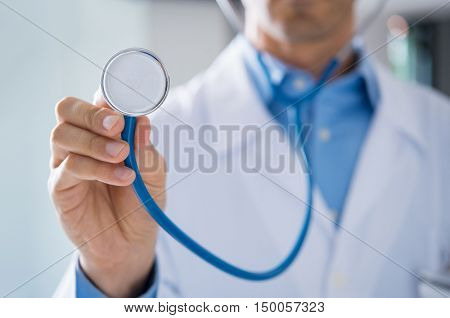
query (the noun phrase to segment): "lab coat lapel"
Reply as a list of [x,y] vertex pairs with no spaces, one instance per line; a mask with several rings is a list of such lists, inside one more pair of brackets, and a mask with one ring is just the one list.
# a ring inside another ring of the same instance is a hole
[[[237,56],[241,50],[228,49],[220,59],[214,71],[217,76],[206,83],[212,87],[205,90],[213,92],[206,102],[213,108],[208,115],[208,119],[212,125],[237,124],[241,129],[246,126],[263,127],[259,135],[260,139],[254,135],[244,139],[233,139],[231,144],[225,139],[218,144],[223,158],[239,158],[236,160],[246,160],[249,165],[257,167],[258,172],[241,171],[235,175],[240,179],[235,180],[244,187],[248,199],[254,203],[255,209],[251,212],[265,225],[265,229],[273,244],[267,247],[267,253],[274,256],[278,262],[284,258],[290,250],[304,221],[307,201],[305,172],[300,161],[286,140],[278,123],[272,117],[262,103],[246,71],[242,57]],[[297,286],[309,286],[307,290],[298,290],[298,295],[311,295],[320,296],[324,272],[329,255],[330,234],[334,229],[330,221],[319,215],[314,215],[301,255],[286,273],[290,281]],[[277,160],[280,156],[288,162],[283,169],[277,169]],[[220,67],[227,68],[221,73]],[[323,235],[326,230],[329,235]],[[218,100],[222,101],[217,105]]]
[[370,297],[384,263],[388,262],[390,246],[394,243],[403,221],[407,216],[408,206],[417,183],[418,170],[420,166],[420,151],[423,144],[419,121],[408,107],[413,104],[403,92],[399,83],[378,66],[377,73],[380,85],[381,101],[378,106],[355,172],[341,223],[342,227],[338,233],[335,246],[335,255],[330,269],[329,296],[344,296],[357,295],[363,297]]
[[[288,163],[296,165],[290,169],[277,169],[276,161],[279,157],[292,155],[289,144],[285,139],[281,126],[276,122],[263,104],[248,75],[245,64],[241,55],[241,50],[235,48],[236,43],[232,43],[225,51],[213,67],[213,73],[216,77],[205,81],[209,87],[203,91],[210,92],[206,102],[209,106],[208,123],[216,126],[233,125],[238,127],[240,131],[250,128],[251,132],[247,134],[238,133],[237,138],[219,138],[217,149],[220,157],[232,156],[237,157],[242,156],[248,163],[247,168],[254,166],[256,170],[269,177],[280,186],[296,196],[305,197],[305,187],[302,181],[304,174],[299,159]],[[250,186],[249,190],[253,195],[261,196],[257,189]],[[248,168],[247,171],[242,171],[244,182],[249,172]],[[252,134],[252,130],[259,130]]]

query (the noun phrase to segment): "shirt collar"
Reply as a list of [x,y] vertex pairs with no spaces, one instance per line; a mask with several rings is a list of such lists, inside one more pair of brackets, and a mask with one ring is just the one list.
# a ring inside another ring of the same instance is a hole
[[[371,106],[375,108],[379,101],[380,97],[378,81],[370,59],[366,57],[362,38],[356,37],[352,41],[352,45],[356,58],[360,62],[348,73],[341,75],[342,79],[350,77],[361,77],[364,81]],[[283,62],[269,53],[264,52],[262,56],[262,60],[269,73],[272,84],[276,85],[280,85],[285,78],[292,77],[297,79],[297,85],[302,86],[305,91],[314,87],[315,80],[310,72],[294,67]],[[252,80],[264,102],[268,102],[271,98],[270,94],[271,90],[270,85],[260,64],[257,56],[258,52],[244,36],[239,35],[237,41],[242,50],[246,66],[250,74]]]

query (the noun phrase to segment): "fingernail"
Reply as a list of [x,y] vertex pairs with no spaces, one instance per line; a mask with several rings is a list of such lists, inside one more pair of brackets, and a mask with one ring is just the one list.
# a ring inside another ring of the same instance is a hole
[[115,142],[110,142],[106,144],[106,151],[110,156],[115,157],[123,150],[125,146],[123,143]]
[[119,121],[120,117],[116,115],[107,115],[103,120],[103,127],[107,130],[109,130]]
[[132,177],[134,173],[133,170],[130,169],[126,167],[120,166],[121,167],[117,167],[114,171],[114,173],[119,179],[124,180],[128,180]]

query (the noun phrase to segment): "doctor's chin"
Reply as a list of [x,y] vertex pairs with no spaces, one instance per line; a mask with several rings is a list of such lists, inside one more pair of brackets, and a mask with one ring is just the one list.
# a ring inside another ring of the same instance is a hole
[[[121,298],[118,308],[101,306],[104,315],[144,311],[166,316],[184,312],[235,313],[340,312],[330,298],[448,298],[450,293],[450,1],[358,0],[175,0],[25,1],[0,1],[0,33],[4,49],[0,53],[3,150],[2,154],[0,249],[0,292],[6,298],[54,298],[55,304],[33,303],[22,308],[4,299],[4,314],[43,310],[56,314],[59,298]],[[425,301],[413,303],[377,303],[376,307],[426,312],[433,304]],[[97,309],[82,301],[79,306],[66,303],[77,315]],[[374,302],[357,309],[359,300],[346,305],[351,315],[376,306]],[[449,302],[435,302],[436,313],[450,315]]]

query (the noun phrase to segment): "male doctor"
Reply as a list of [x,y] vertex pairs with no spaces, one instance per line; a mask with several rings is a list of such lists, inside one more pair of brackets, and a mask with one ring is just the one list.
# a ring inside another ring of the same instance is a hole
[[[57,123],[51,135],[52,156],[49,189],[61,223],[68,236],[81,249],[57,290],[56,296],[80,297],[413,297],[419,294],[420,271],[446,271],[450,264],[450,107],[448,99],[424,87],[400,82],[366,56],[360,44],[353,40],[352,50],[335,71],[339,76],[322,88],[314,100],[300,103],[302,115],[296,125],[310,127],[305,147],[314,184],[313,219],[300,255],[285,273],[270,281],[252,282],[232,277],[200,260],[164,233],[139,203],[131,187],[136,174],[122,164],[130,148],[120,138],[125,118],[109,108],[98,93],[94,104],[72,97],[65,98],[56,105]],[[253,125],[262,129],[286,126],[290,107],[313,87],[332,58],[353,39],[353,0],[245,0],[245,34],[235,38],[208,70],[173,92],[151,121],[152,133],[166,125],[166,142],[173,141],[176,125],[188,125],[196,133],[204,126],[236,125],[241,128]],[[150,120],[146,117],[139,117],[137,132],[147,132],[136,139],[139,165],[153,167],[142,170],[143,180],[161,208],[191,234],[215,252],[250,269],[267,269],[287,254],[304,217],[306,194],[305,173],[297,160],[297,170],[270,171],[265,165],[256,173],[236,169],[225,171],[226,160],[259,159],[292,152],[296,146],[282,141],[283,135],[263,140],[264,147],[258,153],[249,141],[219,135],[213,145],[219,160],[215,173],[183,173],[171,168],[174,160],[183,161],[189,152],[180,151],[169,159],[164,153],[164,142],[155,143],[149,134]],[[181,140],[178,145],[188,144],[201,152],[196,142]]]

